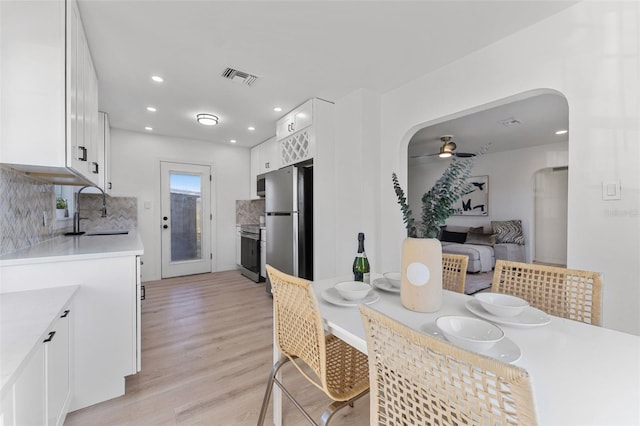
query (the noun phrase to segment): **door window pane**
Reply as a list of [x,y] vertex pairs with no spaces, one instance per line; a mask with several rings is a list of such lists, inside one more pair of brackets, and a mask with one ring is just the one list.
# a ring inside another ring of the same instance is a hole
[[202,232],[201,177],[197,175],[170,173],[170,196],[171,226],[171,261],[200,260],[202,255],[201,245],[202,241]]

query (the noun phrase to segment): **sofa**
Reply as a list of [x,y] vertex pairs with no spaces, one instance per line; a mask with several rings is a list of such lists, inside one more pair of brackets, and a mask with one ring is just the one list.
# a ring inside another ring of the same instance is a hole
[[441,242],[443,253],[468,255],[469,259],[467,271],[474,273],[491,271],[495,265],[496,259],[525,262],[525,247],[521,221],[516,219],[507,221],[493,221],[488,225],[476,227],[470,227],[446,225],[441,230],[438,237]]

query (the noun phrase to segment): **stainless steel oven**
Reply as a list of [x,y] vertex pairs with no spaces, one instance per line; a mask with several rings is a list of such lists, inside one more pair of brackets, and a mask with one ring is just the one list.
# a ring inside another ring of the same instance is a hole
[[245,276],[256,282],[260,282],[260,230],[258,225],[241,225],[241,273]]

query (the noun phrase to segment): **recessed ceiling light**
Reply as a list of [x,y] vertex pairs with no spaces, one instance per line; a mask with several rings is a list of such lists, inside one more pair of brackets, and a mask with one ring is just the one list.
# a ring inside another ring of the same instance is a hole
[[272,109],[276,112],[281,112],[282,110],[282,108],[280,107],[275,107]]
[[568,133],[568,130],[564,129],[560,130],[559,130],[555,132],[556,135],[560,135]]
[[218,117],[214,115],[210,114],[202,113],[196,116],[198,123],[202,124],[203,125],[210,126],[217,125],[218,123]]
[[148,126],[147,127],[146,125],[145,130],[150,131],[154,130],[153,129],[152,127]]
[[230,142],[230,143],[235,144],[237,141],[235,139],[231,139]]
[[161,83],[165,80],[162,77],[155,75],[151,77],[152,80],[159,83]]
[[255,129],[255,127],[251,126],[249,126],[248,129],[250,131],[254,131]]
[[151,112],[155,112],[158,110],[155,107],[149,106],[145,108],[147,109],[147,110]]

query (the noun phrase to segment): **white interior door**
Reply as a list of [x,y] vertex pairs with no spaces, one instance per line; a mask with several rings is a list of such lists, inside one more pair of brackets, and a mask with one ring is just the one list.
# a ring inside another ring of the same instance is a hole
[[539,170],[535,175],[535,210],[534,261],[562,265],[566,265],[567,259],[567,220],[568,198],[568,168],[556,168]]
[[211,173],[210,166],[183,163],[161,162],[161,242],[162,269],[161,274],[163,278],[211,272],[212,268],[211,241],[211,203],[210,199]]

